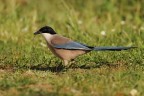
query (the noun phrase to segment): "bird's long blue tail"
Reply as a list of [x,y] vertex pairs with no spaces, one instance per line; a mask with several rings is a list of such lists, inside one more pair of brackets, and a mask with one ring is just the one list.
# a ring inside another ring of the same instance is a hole
[[94,47],[93,50],[98,51],[117,51],[126,50],[134,48],[137,48],[135,47],[124,47],[121,46],[117,47]]

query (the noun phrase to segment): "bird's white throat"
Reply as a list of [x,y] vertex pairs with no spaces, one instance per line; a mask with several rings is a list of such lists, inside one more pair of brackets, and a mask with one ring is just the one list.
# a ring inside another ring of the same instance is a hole
[[49,41],[50,43],[50,41],[53,36],[52,34],[46,33],[42,33],[42,35],[48,43]]

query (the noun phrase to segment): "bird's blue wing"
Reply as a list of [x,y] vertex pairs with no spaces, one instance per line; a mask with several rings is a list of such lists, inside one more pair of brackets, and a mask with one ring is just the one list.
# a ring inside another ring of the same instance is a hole
[[75,50],[93,50],[91,49],[85,45],[77,42],[72,42],[74,41],[63,44],[56,44],[52,46],[59,49]]

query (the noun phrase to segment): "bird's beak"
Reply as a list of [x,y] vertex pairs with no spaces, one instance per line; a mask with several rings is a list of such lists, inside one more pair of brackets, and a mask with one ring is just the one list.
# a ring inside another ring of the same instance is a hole
[[42,33],[40,31],[36,31],[35,33],[34,31],[34,35],[37,35]]

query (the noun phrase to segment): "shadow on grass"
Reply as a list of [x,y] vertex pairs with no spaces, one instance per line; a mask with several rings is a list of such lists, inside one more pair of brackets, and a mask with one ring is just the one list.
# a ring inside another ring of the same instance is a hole
[[68,70],[69,69],[87,69],[100,68],[100,67],[105,65],[106,66],[111,67],[115,67],[118,65],[116,64],[112,64],[108,62],[101,62],[97,63],[97,64],[92,66],[90,65],[74,66],[70,66],[72,67],[67,68],[61,65],[62,66],[55,66],[47,67],[43,67],[39,65],[35,66],[31,66],[30,69],[33,70],[45,71],[58,72],[63,72]]
[[46,67],[33,66],[29,68],[32,70],[34,70],[45,71],[58,72],[62,72],[65,68],[62,66],[58,66]]
[[83,65],[77,68],[83,69],[87,69],[100,68],[103,66],[106,66],[112,68],[113,67],[114,68],[118,66],[118,64],[114,64],[109,62],[97,62],[97,64],[96,65],[92,65],[86,66],[88,65]]

